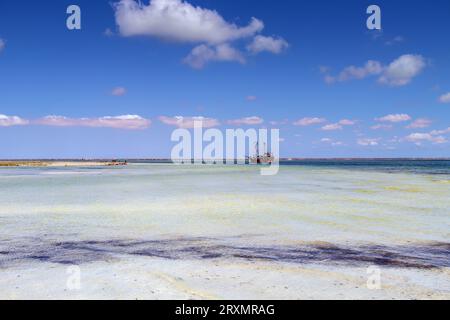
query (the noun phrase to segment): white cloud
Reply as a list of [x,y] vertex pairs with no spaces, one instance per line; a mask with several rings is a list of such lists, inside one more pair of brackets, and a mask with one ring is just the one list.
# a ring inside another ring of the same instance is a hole
[[0,51],[1,53],[4,49],[6,44],[4,40],[0,38]]
[[279,54],[284,50],[288,48],[289,44],[285,40],[281,38],[276,38],[268,36],[256,35],[252,42],[247,46],[247,50],[254,54],[259,53],[265,51],[270,52],[274,54]]
[[347,119],[343,119],[339,121],[338,124],[345,126],[350,126],[356,124],[356,121]]
[[426,63],[423,57],[419,55],[406,54],[401,56],[389,64],[381,76],[378,81],[381,83],[386,84],[393,86],[402,86],[407,84],[416,76],[421,72],[426,65]]
[[319,124],[327,121],[325,120],[327,119],[315,117],[307,117],[298,120],[293,123],[293,125],[300,126],[307,126],[315,124]]
[[377,61],[370,60],[366,62],[366,64],[362,67],[360,67],[350,66],[346,68],[340,73],[338,77],[338,81],[345,81],[353,79],[362,79],[370,75],[376,75],[381,73],[383,69],[381,63]]
[[343,119],[339,121],[340,122],[325,125],[321,128],[322,130],[327,131],[339,130],[343,129],[343,126],[350,126],[356,124],[356,121],[347,119]]
[[409,115],[405,114],[390,114],[383,117],[375,119],[375,120],[383,122],[390,122],[394,123],[407,121],[411,120],[411,117]]
[[1,114],[0,115],[0,127],[5,127],[21,125],[26,125],[30,122],[17,116],[9,116]]
[[407,128],[425,128],[431,125],[432,121],[428,119],[423,118],[419,118],[414,121],[409,125],[408,124]]
[[257,116],[251,116],[253,117],[248,117],[237,119],[227,121],[228,124],[235,125],[256,125],[261,124],[265,121],[263,119]]
[[268,122],[271,124],[269,125],[275,126],[284,125],[288,124],[289,120],[288,119],[284,119],[282,120],[276,121],[272,121]]
[[326,125],[321,128],[322,130],[327,131],[340,130],[342,129],[342,125],[338,123],[333,123],[335,124],[330,124]]
[[144,129],[150,126],[151,121],[140,116],[136,115],[107,116],[98,118],[70,118],[62,116],[50,115],[33,121],[33,124],[49,126],[72,127],[70,126],[91,127],[104,127],[120,129],[127,129],[131,130],[140,129]]
[[446,128],[448,129],[440,130],[434,130],[429,133],[432,135],[440,135],[450,133],[450,127]]
[[361,138],[357,140],[357,144],[363,146],[377,146],[379,143],[379,138]]
[[324,74],[324,81],[329,84],[337,82],[344,82],[350,80],[357,80],[366,78],[370,76],[379,76],[378,81],[379,83],[393,86],[402,86],[407,84],[425,68],[426,64],[425,59],[419,55],[405,54],[396,59],[386,66],[383,66],[379,61],[371,60],[367,61],[364,66],[360,67],[352,66],[347,67],[336,76],[333,76],[329,74]]
[[404,138],[408,141],[415,143],[419,145],[424,141],[432,142],[434,144],[439,144],[449,142],[442,136],[435,136],[429,133],[413,133]]
[[115,18],[121,35],[126,36],[137,36],[141,35],[152,36],[167,40],[183,42],[218,44],[252,36],[261,31],[264,27],[263,22],[253,17],[249,24],[243,27],[239,27],[232,23],[228,23],[217,11],[196,7],[185,1],[177,0],[151,0],[148,5],[132,0],[121,0],[115,6]]
[[175,117],[160,116],[158,119],[163,123],[169,125],[176,126],[180,128],[186,128],[184,129],[194,128],[194,126],[195,122],[199,122],[203,128],[209,128],[218,126],[220,124],[218,120],[213,118],[208,118],[200,116],[193,117],[173,116]]
[[257,97],[253,95],[250,95],[246,97],[246,100],[249,101],[256,101],[257,99]]
[[115,96],[121,96],[125,95],[127,91],[126,90],[124,87],[115,87],[111,92],[112,95]]
[[202,69],[206,64],[212,61],[236,61],[242,64],[245,63],[245,59],[241,53],[237,50],[232,47],[228,44],[224,43],[216,46],[211,46],[203,44],[198,46],[193,49],[190,53],[183,61],[187,64],[194,68],[198,69]]
[[449,92],[445,94],[444,94],[439,97],[439,101],[442,103],[450,103],[450,92]]
[[146,5],[140,1],[132,0],[121,0],[114,5],[116,22],[120,35],[127,37],[134,36],[148,36],[175,42],[198,44],[183,61],[187,64],[198,69],[202,68],[210,61],[233,61],[245,64],[245,56],[231,44],[235,41],[246,38],[253,38],[247,49],[254,54],[263,51],[269,51],[273,53],[279,53],[288,46],[287,42],[280,38],[262,36],[257,34],[263,30],[264,26],[263,22],[253,17],[247,25],[241,26],[226,21],[217,11],[195,6],[186,1],[178,0],[152,0]]

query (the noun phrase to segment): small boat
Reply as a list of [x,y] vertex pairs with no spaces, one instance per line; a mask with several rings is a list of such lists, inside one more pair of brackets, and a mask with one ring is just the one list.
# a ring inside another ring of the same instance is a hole
[[259,142],[257,142],[256,145],[256,154],[248,159],[250,163],[259,164],[270,164],[274,161],[274,157],[272,153],[267,151],[266,150],[266,143],[264,143],[264,153],[261,155],[259,152]]

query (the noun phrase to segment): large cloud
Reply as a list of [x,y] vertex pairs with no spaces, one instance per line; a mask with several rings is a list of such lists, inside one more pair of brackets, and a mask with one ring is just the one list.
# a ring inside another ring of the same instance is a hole
[[235,40],[241,38],[250,37],[259,32],[264,28],[263,22],[253,17],[247,26],[240,27],[232,23],[228,23],[215,11],[194,6],[186,2],[179,0],[151,0],[148,5],[132,0],[122,0],[115,5],[115,12],[116,22],[122,36],[134,36],[143,35],[152,36],[164,39],[183,42],[218,44]]
[[121,36],[148,36],[170,41],[197,44],[192,50],[188,56],[184,58],[184,62],[194,68],[202,68],[210,61],[232,61],[244,63],[245,59],[241,51],[230,44],[237,40],[247,38],[253,38],[253,42],[248,45],[248,50],[254,54],[264,51],[279,53],[288,46],[287,42],[280,38],[266,37],[258,35],[264,28],[263,22],[253,17],[247,25],[241,26],[228,22],[216,11],[199,7],[182,0],[152,0],[146,5],[135,0],[121,0],[114,5],[116,22]]
[[137,115],[108,116],[97,118],[67,118],[69,117],[51,115],[33,121],[34,124],[50,126],[54,126],[67,127],[71,126],[94,127],[106,127],[120,129],[127,129],[131,130],[140,129],[144,129],[150,126],[151,122],[150,120],[141,117]]
[[426,64],[425,60],[421,55],[406,54],[399,57],[386,66],[383,66],[381,62],[374,60],[367,61],[364,66],[360,67],[354,66],[345,67],[337,76],[333,76],[327,73],[324,76],[324,81],[330,84],[336,82],[342,82],[352,80],[364,79],[370,76],[378,76],[378,83],[394,86],[402,86],[407,84],[425,68]]
[[187,129],[194,128],[194,124],[197,122],[204,128],[209,128],[218,126],[221,123],[216,119],[212,118],[208,118],[200,116],[193,117],[175,116],[174,117],[160,116],[159,119],[162,123],[169,125]]
[[17,116],[9,116],[1,114],[0,115],[0,127],[5,127],[21,125],[26,125],[30,122]]

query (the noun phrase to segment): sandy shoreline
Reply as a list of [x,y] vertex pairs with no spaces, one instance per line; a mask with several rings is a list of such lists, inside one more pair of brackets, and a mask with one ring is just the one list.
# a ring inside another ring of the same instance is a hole
[[34,161],[4,161],[0,160],[0,167],[78,167],[83,166],[81,167],[98,166],[120,166],[127,165],[126,161],[93,161],[42,161],[38,160]]

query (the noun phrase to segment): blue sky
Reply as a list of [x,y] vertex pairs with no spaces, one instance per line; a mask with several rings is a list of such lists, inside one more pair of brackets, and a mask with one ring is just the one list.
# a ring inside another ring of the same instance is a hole
[[[280,128],[281,155],[285,157],[450,157],[450,43],[447,38],[450,27],[450,1],[348,1],[188,0],[164,0],[142,1],[141,7],[131,0],[62,1],[1,1],[0,9],[0,158],[161,157],[168,157],[173,144],[169,134],[179,126],[188,126],[191,116],[204,116],[206,123],[219,128],[255,127]],[[81,30],[68,30],[66,26],[66,9],[71,3],[81,7]],[[368,30],[366,8],[375,3],[381,8],[382,31]],[[183,122],[176,120],[175,116],[184,116]]]

